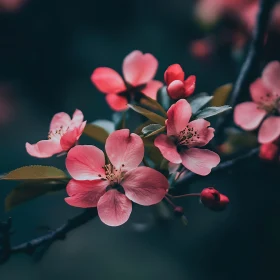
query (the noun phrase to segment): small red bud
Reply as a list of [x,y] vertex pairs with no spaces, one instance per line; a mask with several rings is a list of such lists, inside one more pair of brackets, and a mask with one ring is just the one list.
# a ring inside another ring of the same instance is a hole
[[167,92],[170,98],[176,100],[180,99],[185,97],[185,87],[183,82],[179,80],[174,80],[176,81],[171,82],[169,86],[167,88]]
[[203,189],[200,195],[200,199],[203,204],[208,208],[215,211],[219,211],[224,210],[229,202],[229,201],[228,197],[224,195],[219,193],[215,188],[211,187]]
[[277,157],[277,156],[279,149],[277,145],[273,143],[269,143],[265,144],[262,144],[260,147],[259,157],[264,160],[271,161],[275,160]]
[[186,96],[184,97],[187,97],[193,94],[194,90],[195,90],[196,80],[196,76],[192,75],[190,76],[184,81],[185,91]]
[[164,79],[167,86],[169,86],[173,81],[178,80],[183,82],[184,80],[184,74],[183,70],[179,64],[173,64],[168,67],[164,74]]
[[174,209],[174,213],[176,216],[180,216],[179,217],[184,215],[184,211],[183,207],[179,206],[176,206]]

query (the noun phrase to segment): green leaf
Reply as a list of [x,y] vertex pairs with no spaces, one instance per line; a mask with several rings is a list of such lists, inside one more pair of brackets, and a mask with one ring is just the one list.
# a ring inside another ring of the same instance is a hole
[[137,112],[143,115],[147,118],[158,124],[165,125],[165,118],[161,116],[146,109],[136,105],[128,104],[129,107],[136,112]]
[[9,212],[12,208],[30,200],[46,194],[52,192],[56,192],[65,189],[65,188],[67,184],[68,180],[63,181],[59,180],[36,180],[38,181],[33,181],[25,182],[21,184],[12,190],[8,195],[5,200],[5,210]]
[[163,126],[159,124],[150,124],[146,126],[142,129],[142,133],[145,135],[149,134],[162,128],[163,128]]
[[199,96],[201,97],[194,98],[190,103],[190,104],[192,108],[192,113],[195,114],[213,98],[212,96]]
[[145,106],[149,108],[150,109],[155,110],[161,112],[166,118],[167,114],[166,111],[164,109],[157,101],[143,94],[143,96],[140,101],[140,104]]
[[202,118],[204,119],[221,113],[231,109],[231,107],[227,105],[223,105],[225,106],[217,107],[208,107],[198,112],[196,116],[196,119]]
[[100,143],[105,143],[106,140],[109,135],[109,134],[106,130],[101,127],[94,124],[87,124],[83,132],[86,135],[92,138],[97,141],[102,142]]
[[68,179],[69,177],[61,170],[55,167],[51,166],[31,165],[33,166],[25,166],[14,170],[5,175],[0,179],[5,180],[26,181],[39,180],[51,180]]
[[91,124],[102,128],[109,134],[110,134],[116,130],[115,127],[115,126],[114,122],[109,120],[103,119],[99,119],[95,121],[89,124]]
[[225,105],[229,95],[231,93],[232,89],[232,84],[230,83],[223,85],[219,87],[215,90],[213,94],[213,98],[211,101],[211,106],[215,106],[217,107]]
[[165,110],[168,110],[171,104],[170,105],[171,101],[171,100],[167,92],[167,87],[165,86],[161,88],[160,88],[157,93],[157,99],[158,101],[162,106]]
[[166,128],[165,126],[161,126],[160,128],[154,131],[149,134],[145,135],[145,139],[149,137],[155,136],[160,133],[164,132]]

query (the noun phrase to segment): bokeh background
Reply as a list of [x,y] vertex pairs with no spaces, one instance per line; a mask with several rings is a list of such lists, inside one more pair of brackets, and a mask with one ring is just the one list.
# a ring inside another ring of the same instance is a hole
[[[111,119],[112,112],[107,105],[103,95],[97,91],[90,81],[91,72],[98,66],[109,66],[120,72],[123,59],[129,52],[136,49],[153,54],[159,61],[157,79],[162,80],[164,71],[170,64],[180,63],[187,74],[197,75],[197,92],[205,91],[210,93],[218,86],[235,80],[243,58],[242,52],[234,55],[231,48],[226,44],[206,59],[199,59],[192,54],[189,47],[192,42],[206,35],[208,31],[199,26],[193,15],[193,1],[183,0],[124,0],[120,1],[72,0],[0,0],[0,174],[21,166],[33,164],[49,164],[64,168],[64,158],[38,159],[30,157],[25,151],[25,142],[34,143],[47,136],[49,123],[53,115],[61,110],[70,114],[77,108],[83,110],[86,120]],[[255,157],[227,172],[214,174],[196,181],[190,187],[190,191],[199,192],[203,187],[214,186],[230,197],[231,203],[226,211],[219,213],[211,212],[198,203],[196,199],[178,201],[184,208],[190,224],[186,227],[177,219],[164,212],[160,217],[156,208],[135,207],[130,220],[122,227],[112,228],[102,224],[98,218],[69,234],[66,240],[55,242],[38,263],[26,255],[13,256],[6,264],[0,266],[0,280],[90,279],[101,280],[120,279],[124,280],[161,279],[190,280],[277,279],[280,243],[279,214],[279,166],[262,163]],[[0,219],[12,216],[14,233],[12,239],[14,245],[43,234],[45,225],[53,229],[82,210],[72,208],[64,202],[65,192],[44,196],[18,207],[7,213],[4,209],[4,199],[16,183],[1,182],[0,195]],[[279,54],[269,52],[268,59],[275,59]],[[280,42],[275,35],[273,46]],[[223,23],[216,31],[225,30]],[[82,142],[89,143],[89,138],[83,138]]]

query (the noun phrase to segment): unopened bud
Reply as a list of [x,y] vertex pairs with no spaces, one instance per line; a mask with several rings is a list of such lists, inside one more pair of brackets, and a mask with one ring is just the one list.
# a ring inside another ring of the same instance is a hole
[[203,205],[212,210],[216,211],[220,211],[224,210],[229,202],[229,201],[228,197],[224,195],[219,193],[220,192],[215,189],[215,188],[211,187],[203,189],[200,195],[200,199],[203,204]]

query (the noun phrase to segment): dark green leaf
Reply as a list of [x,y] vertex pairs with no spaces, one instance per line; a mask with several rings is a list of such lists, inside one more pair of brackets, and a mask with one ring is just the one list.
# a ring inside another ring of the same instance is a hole
[[145,105],[144,106],[149,108],[150,109],[161,112],[164,115],[162,116],[167,116],[166,112],[162,106],[155,100],[145,95],[144,94],[140,101],[141,105]]
[[26,166],[16,169],[1,177],[1,179],[6,180],[24,181],[39,180],[52,180],[67,179],[68,177],[63,171],[55,167],[51,166],[31,165],[33,166]]
[[213,98],[211,101],[211,106],[215,106],[217,107],[225,105],[226,102],[230,93],[232,90],[232,85],[231,83],[220,86],[216,89],[213,94]]
[[203,118],[207,118],[224,112],[230,109],[231,109],[231,107],[227,105],[223,105],[225,106],[217,107],[208,107],[198,112],[196,116],[196,119]]
[[190,103],[190,104],[192,108],[192,113],[195,114],[204,106],[209,102],[210,102],[213,97],[211,96],[199,96],[201,97],[194,98]]
[[162,128],[163,128],[163,126],[159,124],[150,124],[146,126],[142,129],[142,133],[145,135],[149,134],[153,132]]
[[109,134],[106,130],[101,127],[94,124],[87,124],[83,132],[86,135],[92,138],[97,141],[102,142],[100,143],[105,143],[106,140],[109,135]]
[[143,115],[147,118],[158,124],[165,125],[165,118],[161,116],[146,109],[136,105],[128,104],[129,107],[133,110]]
[[54,192],[62,190],[66,187],[68,180],[63,181],[59,180],[36,180],[38,181],[33,181],[25,182],[21,184],[12,190],[8,195],[5,200],[5,210],[9,212],[12,208],[25,202],[35,198],[41,196],[50,192]]

